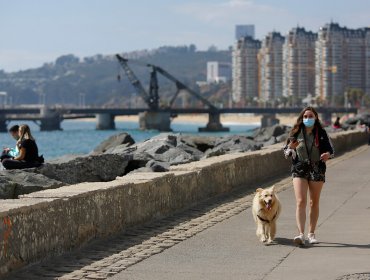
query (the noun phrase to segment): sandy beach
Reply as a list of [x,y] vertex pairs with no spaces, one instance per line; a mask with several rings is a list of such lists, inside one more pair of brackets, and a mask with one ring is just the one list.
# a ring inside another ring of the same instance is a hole
[[[248,114],[221,114],[221,122],[224,124],[248,124],[259,125],[261,122],[262,115]],[[192,123],[203,124],[205,125],[208,121],[208,114],[187,114],[185,115],[180,115],[172,120],[172,123]],[[298,114],[276,114],[276,117],[280,120],[280,124],[284,125],[293,126],[297,118]],[[138,116],[116,116],[114,121],[121,121],[138,122]],[[95,122],[95,118],[91,118],[87,119],[79,119],[79,121],[90,121]],[[336,118],[336,114],[332,114],[332,122],[334,122]],[[342,122],[349,116],[342,115]]]
[[[221,122],[224,124],[230,123],[237,124],[260,124],[262,115],[246,114],[225,114],[221,116]],[[208,121],[208,115],[204,114],[195,114],[193,115],[180,115],[172,120],[173,123],[189,123],[187,122],[193,123],[206,124]],[[277,117],[280,121],[281,124],[292,126],[296,119],[296,115],[277,115]],[[117,121],[138,121],[138,116],[118,116],[114,119]],[[94,119],[89,119],[92,120]]]

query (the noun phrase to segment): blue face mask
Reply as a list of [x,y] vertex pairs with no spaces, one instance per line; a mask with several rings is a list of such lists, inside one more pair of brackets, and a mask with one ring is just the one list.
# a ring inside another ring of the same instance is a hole
[[307,119],[303,119],[303,122],[306,127],[310,127],[314,126],[315,122],[315,119],[313,118],[305,118]]

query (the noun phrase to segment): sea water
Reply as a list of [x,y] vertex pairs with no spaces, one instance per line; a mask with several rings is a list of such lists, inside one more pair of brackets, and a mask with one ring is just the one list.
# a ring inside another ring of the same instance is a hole
[[[99,144],[109,136],[123,132],[129,133],[136,142],[140,142],[159,134],[157,130],[145,131],[141,131],[137,122],[131,121],[116,121],[116,130],[95,130],[95,121],[66,120],[61,123],[62,131],[39,131],[39,127],[34,122],[19,122],[18,124],[25,123],[30,126],[32,133],[36,140],[39,150],[39,154],[43,154],[45,159],[50,160],[68,154],[86,154],[90,152]],[[174,122],[171,126],[173,133],[192,134],[211,136],[240,135],[250,135],[253,129],[260,125],[256,124],[223,123],[223,125],[230,128],[230,132],[198,133],[198,127],[204,127],[206,123],[186,123]],[[0,134],[0,144],[4,147],[11,147],[15,146],[15,140],[7,133],[4,132]],[[8,123],[8,128],[15,124],[15,122]]]

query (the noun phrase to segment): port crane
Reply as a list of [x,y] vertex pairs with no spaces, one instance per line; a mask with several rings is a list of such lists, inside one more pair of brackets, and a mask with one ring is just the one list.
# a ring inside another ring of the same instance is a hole
[[157,73],[161,74],[163,76],[175,84],[177,89],[175,93],[172,97],[168,105],[168,108],[171,108],[178,95],[182,89],[186,91],[197,99],[201,101],[209,110],[216,113],[219,109],[210,102],[195,91],[191,89],[172,75],[162,68],[158,66],[152,64],[144,63],[144,64],[132,61],[129,62],[142,65],[151,68],[150,75],[149,92],[146,91],[140,81],[132,70],[128,64],[129,60],[124,58],[118,54],[116,54],[116,58],[124,70],[130,82],[138,93],[148,106],[150,110],[155,111],[159,109],[159,103],[160,99],[159,94],[159,86],[158,82]]

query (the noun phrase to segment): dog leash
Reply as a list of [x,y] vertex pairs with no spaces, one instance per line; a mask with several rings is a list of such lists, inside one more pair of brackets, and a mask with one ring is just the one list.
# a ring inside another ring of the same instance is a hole
[[278,212],[277,210],[274,216],[271,221],[264,219],[257,214],[257,216],[261,221],[267,223],[271,223],[277,216]]

